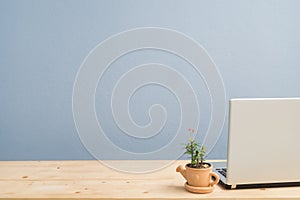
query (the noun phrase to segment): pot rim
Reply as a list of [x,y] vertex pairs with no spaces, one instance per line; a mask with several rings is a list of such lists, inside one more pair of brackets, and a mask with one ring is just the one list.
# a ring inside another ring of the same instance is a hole
[[185,166],[185,167],[190,169],[191,170],[208,170],[213,168],[213,165],[211,163],[205,162],[204,163],[204,164],[208,164],[210,166],[207,168],[197,168],[189,167],[188,165],[192,163],[187,163]]

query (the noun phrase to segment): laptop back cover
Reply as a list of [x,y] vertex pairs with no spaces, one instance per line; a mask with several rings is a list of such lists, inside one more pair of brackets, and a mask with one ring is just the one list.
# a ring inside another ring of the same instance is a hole
[[300,181],[300,159],[299,155],[300,149],[300,98],[282,98],[280,99],[232,99],[230,102],[230,114],[229,127],[228,150],[227,175],[227,184],[235,185],[242,184],[256,184],[267,183],[290,182],[296,182]]

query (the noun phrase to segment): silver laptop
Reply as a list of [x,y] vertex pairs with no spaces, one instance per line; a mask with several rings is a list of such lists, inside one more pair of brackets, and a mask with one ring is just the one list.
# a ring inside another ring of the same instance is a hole
[[220,175],[220,182],[224,184],[225,188],[244,188],[263,187],[286,186],[300,186],[300,98],[255,98],[253,99],[230,99],[229,120],[228,147],[227,164],[223,167],[215,165],[215,171]]

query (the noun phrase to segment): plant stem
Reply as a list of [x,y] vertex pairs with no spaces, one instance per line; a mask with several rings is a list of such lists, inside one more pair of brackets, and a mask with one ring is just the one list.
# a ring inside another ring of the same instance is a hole
[[191,141],[191,164],[194,165],[194,154],[193,156],[194,150],[193,141]]

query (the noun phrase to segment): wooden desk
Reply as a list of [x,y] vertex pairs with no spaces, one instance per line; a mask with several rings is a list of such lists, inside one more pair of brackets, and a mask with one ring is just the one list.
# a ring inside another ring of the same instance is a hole
[[[144,199],[206,199],[261,199],[265,198],[274,199],[287,199],[289,198],[300,199],[300,187],[275,188],[263,189],[225,190],[218,186],[216,187],[214,192],[209,194],[195,194],[187,192],[183,187],[184,181],[180,174],[176,173],[175,170],[178,164],[184,164],[186,161],[177,161],[165,168],[154,173],[142,174],[131,174],[118,172],[110,169],[104,166],[98,161],[0,161],[0,199],[56,199],[86,199]],[[154,164],[161,161],[136,161],[149,165]],[[121,161],[125,166],[130,161]]]

